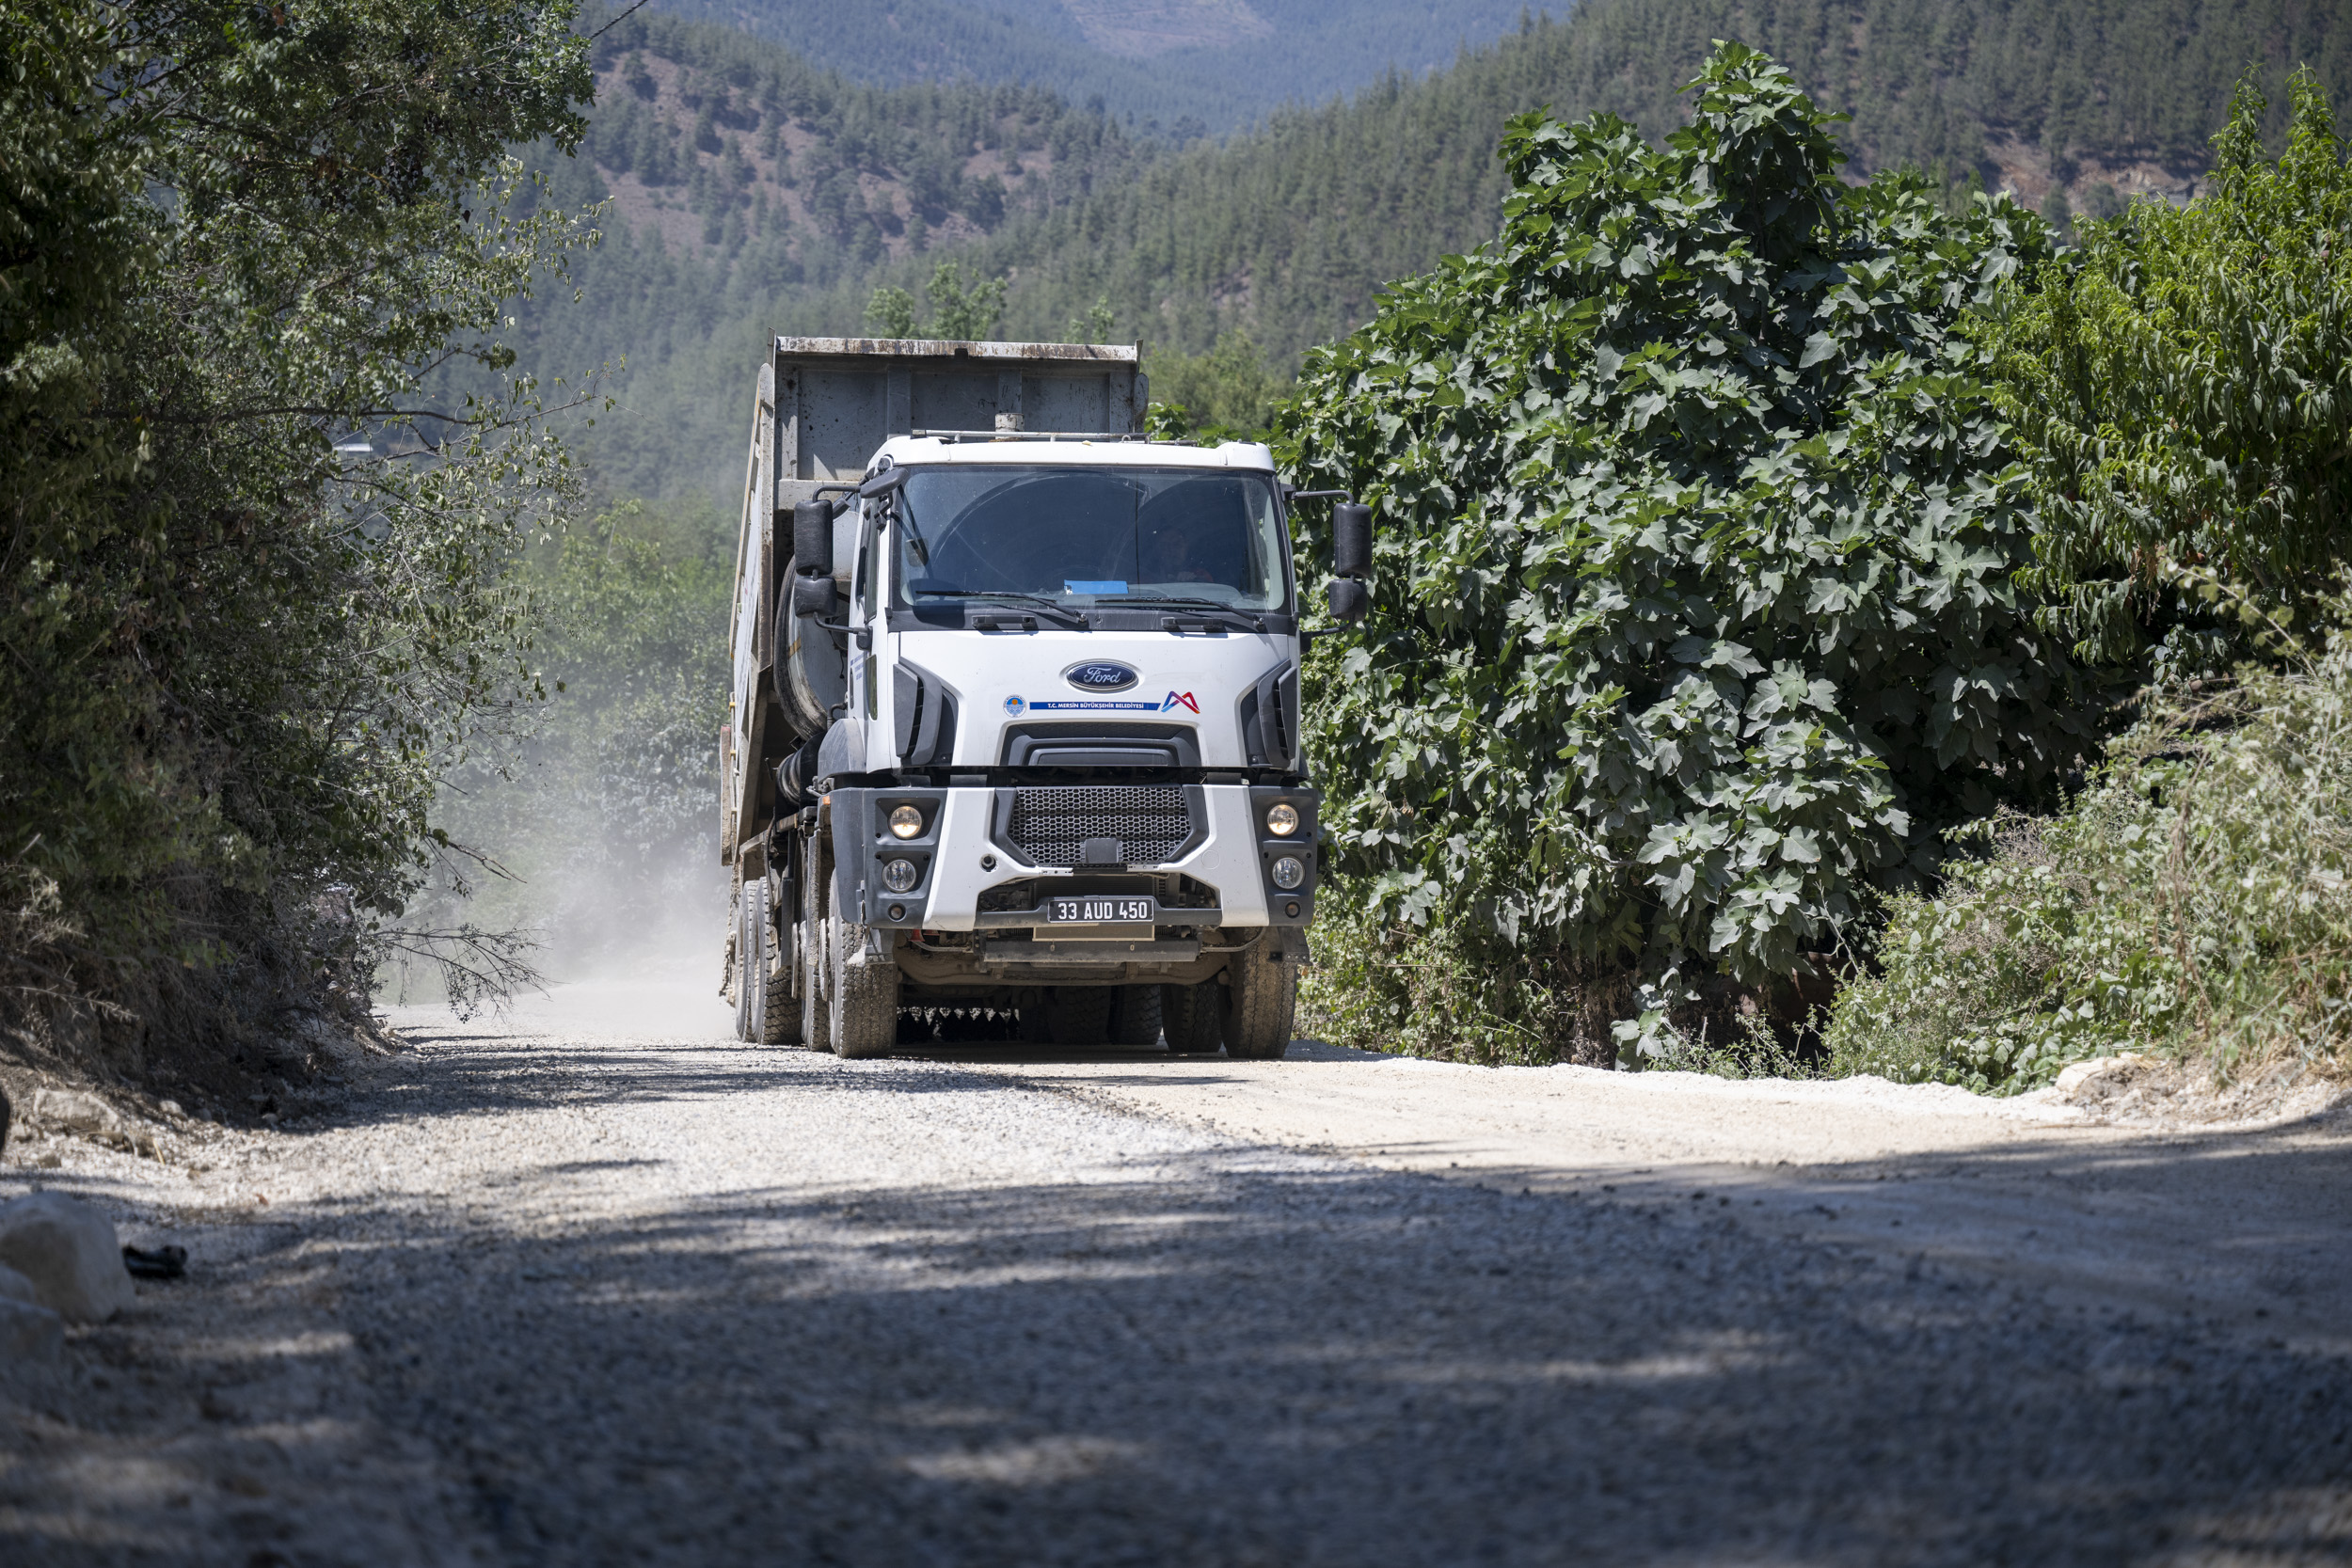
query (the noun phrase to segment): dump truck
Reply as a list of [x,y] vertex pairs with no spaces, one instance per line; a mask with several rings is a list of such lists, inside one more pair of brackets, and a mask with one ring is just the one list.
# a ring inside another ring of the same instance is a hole
[[736,572],[730,714],[721,738],[721,855],[734,885],[723,985],[742,1039],[874,1056],[918,1038],[1008,1037],[1057,1046],[1120,1045],[1277,1058],[1286,1052],[1318,883],[1319,801],[1300,749],[1301,605],[1291,548],[1293,508],[1331,502],[1337,574],[1327,592],[1342,620],[1364,613],[1372,514],[1343,495],[1286,488],[1265,445],[1156,439],[1144,434],[1148,388],[1132,345],[777,338],[758,373]]

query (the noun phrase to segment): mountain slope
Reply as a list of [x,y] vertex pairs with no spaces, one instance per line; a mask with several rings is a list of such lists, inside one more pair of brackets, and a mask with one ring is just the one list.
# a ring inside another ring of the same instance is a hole
[[1518,24],[1523,0],[887,0],[887,4],[842,5],[836,0],[660,0],[659,8],[682,18],[718,24],[781,44],[852,80],[878,85],[959,80],[1048,87],[1074,103],[1099,97],[1112,118],[1178,140],[1232,130],[1286,104],[1322,103],[1376,78],[1391,66],[1414,75],[1451,64],[1462,47],[1489,43]]
[[1109,301],[1119,335],[1196,353],[1233,327],[1248,331],[1281,362],[1364,320],[1378,287],[1492,233],[1502,180],[1491,152],[1505,119],[1525,109],[1613,110],[1661,136],[1679,123],[1678,89],[1713,38],[1738,38],[1781,56],[1821,102],[1853,111],[1844,135],[1857,175],[1905,162],[2095,213],[2135,195],[2181,198],[2195,193],[2233,80],[2249,64],[2274,90],[2296,63],[2312,62],[2342,103],[2352,104],[2352,27],[2302,0],[1589,0],[1566,24],[1537,20],[1424,81],[1389,75],[1345,103],[1278,114],[1248,136],[1174,151],[1040,89],[960,83],[861,87],[745,36],[639,13],[597,42],[599,99],[587,163],[561,170],[559,195],[615,200],[611,242],[579,270],[588,304],[526,311],[535,362],[573,367],[628,356],[624,412],[600,422],[589,448],[605,484],[643,494],[732,488],[739,408],[761,337],[771,331],[855,332],[877,282],[918,289],[942,251],[1011,279],[1005,333],[1057,338],[1098,298]]

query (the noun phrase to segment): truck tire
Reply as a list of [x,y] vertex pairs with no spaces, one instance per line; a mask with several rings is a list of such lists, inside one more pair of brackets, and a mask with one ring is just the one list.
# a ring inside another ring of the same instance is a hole
[[743,978],[751,953],[751,920],[745,912],[749,900],[743,897],[743,881],[738,879],[727,903],[727,981],[719,991],[737,1007],[737,1039],[752,1039],[754,1019],[751,1015],[751,987]]
[[829,1037],[835,1054],[848,1059],[866,1059],[886,1055],[896,1048],[900,974],[893,958],[869,952],[869,927],[840,920],[837,915],[831,918],[826,941],[829,951]]
[[1119,989],[1104,987],[1062,987],[1053,988],[1048,993],[1046,1020],[1052,1044],[1062,1047],[1088,1047],[1103,1045],[1109,1037],[1112,1010]]
[[1217,983],[1214,980],[1197,985],[1168,984],[1159,987],[1161,1022],[1171,1054],[1216,1054],[1221,1043],[1217,1014]]
[[1107,1042],[1117,1046],[1148,1048],[1157,1045],[1162,1030],[1160,987],[1155,985],[1130,985],[1118,988],[1114,992],[1107,1032]]
[[766,954],[759,1039],[770,1045],[798,1045],[803,1037],[803,1021],[798,999],[792,994],[793,932],[797,923],[782,918],[790,912],[775,908],[773,883],[763,883],[758,927],[767,939],[759,944]]
[[1220,1029],[1228,1053],[1236,1058],[1274,1059],[1285,1055],[1293,1033],[1297,973],[1293,963],[1270,961],[1276,951],[1270,933],[1227,960],[1219,1009]]
[[822,834],[803,840],[801,920],[797,953],[803,1044],[818,1052],[832,1049],[828,991],[830,978],[827,942],[830,927],[830,856]]

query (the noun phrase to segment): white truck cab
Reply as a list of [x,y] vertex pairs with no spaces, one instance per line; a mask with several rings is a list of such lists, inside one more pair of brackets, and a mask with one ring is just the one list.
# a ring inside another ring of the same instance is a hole
[[[738,577],[734,705],[723,746],[723,856],[739,870],[726,972],[743,1037],[876,1055],[905,1040],[1011,1037],[1065,1045],[1120,1044],[1277,1056],[1286,1049],[1317,880],[1318,803],[1299,749],[1299,588],[1291,560],[1288,493],[1264,446],[1151,441],[1137,433],[1145,389],[1131,348],[782,339],[762,376]],[[1332,587],[1334,608],[1359,611],[1370,514],[1347,504],[1338,518],[1345,579]],[[1031,430],[1036,409],[1092,415],[1084,430]],[[839,460],[863,425],[876,437],[854,474]],[[917,425],[932,410],[953,413],[964,429]]]

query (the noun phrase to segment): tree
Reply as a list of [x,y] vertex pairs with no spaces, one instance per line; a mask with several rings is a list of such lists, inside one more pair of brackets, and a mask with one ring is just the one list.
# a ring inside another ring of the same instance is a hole
[[2080,250],[2049,262],[1989,308],[1983,334],[1999,400],[2029,464],[2041,531],[2030,581],[2052,601],[2044,619],[2088,659],[2129,660],[2160,642],[2165,663],[2192,669],[2224,663],[2247,649],[2245,627],[2306,622],[2352,546],[2352,180],[2326,91],[2305,71],[2291,80],[2292,118],[2285,153],[2273,163],[2263,151],[2267,103],[2249,82],[2239,89],[2228,126],[2217,135],[2212,194],[2184,208],[2140,201],[2113,222],[2090,226]]
[[981,341],[993,338],[1004,311],[1008,279],[1004,277],[984,278],[955,261],[941,261],[925,289],[934,311],[933,330],[942,338],[958,341]]
[[[1356,490],[1382,515],[1372,618],[1364,632],[1316,645],[1311,739],[1339,872],[1378,920],[1493,953],[1560,952],[1585,974],[1631,973],[1655,981],[1710,968],[1749,985],[1789,973],[1859,927],[1871,889],[1903,883],[1934,865],[1942,826],[2045,786],[2078,749],[2063,651],[2039,634],[2010,579],[2028,555],[2023,488],[1953,321],[2019,266],[2047,255],[2046,227],[2013,202],[1980,199],[1954,217],[1915,176],[1843,185],[1830,122],[1770,58],[1732,43],[1706,62],[1690,125],[1655,150],[1625,120],[1520,116],[1502,146],[1513,187],[1497,241],[1390,290],[1371,325],[1309,361],[1279,428],[1301,483]],[[1505,1023],[1525,1004],[1488,998]]]
[[1245,439],[1263,439],[1273,423],[1278,405],[1289,388],[1287,383],[1267,366],[1258,346],[1246,332],[1232,329],[1221,336],[1210,353],[1194,356],[1160,351],[1152,356],[1148,366],[1156,420],[1166,434],[1201,436],[1223,432]]
[[[329,8],[0,0],[0,123],[10,176],[0,200],[0,641],[11,666],[0,688],[0,843],[13,914],[45,909],[40,944],[10,943],[4,980],[16,996],[77,994],[151,1014],[167,992],[210,998],[187,1027],[226,1039],[290,1008],[358,1007],[385,927],[443,847],[432,821],[436,781],[450,759],[533,694],[530,608],[507,572],[567,491],[564,456],[537,419],[539,391],[501,340],[504,309],[578,237],[571,219],[532,206],[513,144],[577,145],[590,77],[568,6],[520,0],[359,0]],[[464,367],[471,395],[426,396]]]
[[[955,341],[982,341],[992,337],[1004,309],[1007,278],[981,279],[956,261],[943,261],[936,267],[925,291],[935,313],[928,336]],[[906,290],[893,286],[877,287],[868,302],[865,315],[882,338],[908,339],[926,334],[917,325],[915,301]]]
[[913,296],[905,290],[885,285],[875,291],[866,308],[866,316],[879,336],[885,339],[911,339],[916,336],[916,306]]

